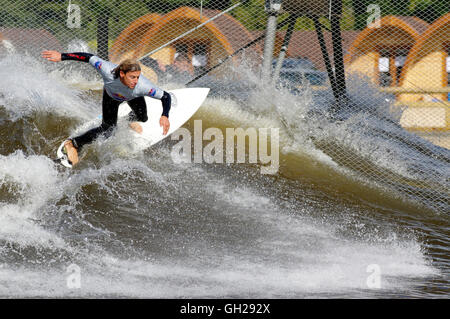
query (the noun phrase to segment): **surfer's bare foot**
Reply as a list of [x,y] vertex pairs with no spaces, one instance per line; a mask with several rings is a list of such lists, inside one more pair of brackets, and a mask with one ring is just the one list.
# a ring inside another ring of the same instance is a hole
[[64,146],[67,153],[67,156],[72,165],[76,165],[79,161],[77,149],[74,146],[71,140],[69,140],[64,143]]
[[137,133],[142,134],[143,130],[141,125],[137,122],[131,122],[129,125],[131,129],[132,129],[137,132]]

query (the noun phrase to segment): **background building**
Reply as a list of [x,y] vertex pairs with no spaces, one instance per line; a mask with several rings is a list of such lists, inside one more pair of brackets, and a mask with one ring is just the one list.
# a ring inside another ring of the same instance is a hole
[[450,17],[449,13],[434,22],[426,31],[411,49],[405,63],[405,71],[400,79],[400,86],[405,89],[420,90],[428,89],[431,91],[426,94],[401,94],[399,97],[400,101],[431,101],[440,100],[445,101],[449,100],[448,92],[437,92],[441,89],[449,86],[450,80]]
[[421,35],[428,28],[428,23],[416,17],[385,16],[379,21],[370,25],[362,31],[359,34],[349,49],[349,51],[345,58],[348,73],[358,73],[366,75],[373,83],[383,87],[398,86],[399,82],[406,58],[410,50],[419,39]]

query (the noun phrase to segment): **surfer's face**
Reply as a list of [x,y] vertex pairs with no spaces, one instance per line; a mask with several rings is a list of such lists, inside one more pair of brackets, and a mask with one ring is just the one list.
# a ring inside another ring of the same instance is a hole
[[122,71],[120,71],[120,79],[122,83],[131,89],[134,89],[138,82],[141,72],[142,71],[130,71],[126,73],[125,73]]

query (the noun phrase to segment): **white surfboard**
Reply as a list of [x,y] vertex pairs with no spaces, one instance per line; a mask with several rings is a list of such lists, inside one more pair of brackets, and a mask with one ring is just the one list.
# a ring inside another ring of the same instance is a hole
[[[210,88],[185,88],[166,91],[172,96],[172,103],[169,115],[170,128],[167,134],[163,136],[163,128],[158,124],[163,110],[161,101],[146,96],[145,99],[147,107],[147,112],[148,118],[147,122],[139,122],[143,129],[142,135],[133,131],[133,136],[137,138],[134,144],[136,150],[142,150],[151,146],[166,138],[189,120],[200,107],[206,98],[209,92]],[[72,166],[64,151],[64,140],[57,150],[57,160],[64,166],[71,168]],[[119,106],[118,117],[119,121],[126,119],[128,114],[131,110],[128,103],[124,102]]]
[[[170,127],[167,135],[163,135],[163,128],[158,124],[162,113],[162,105],[160,100],[154,99],[146,96],[145,99],[147,107],[147,112],[148,118],[147,122],[139,122],[143,128],[143,132],[140,135],[136,133],[137,136],[149,141],[152,145],[160,141],[168,136],[180,127],[190,119],[202,104],[208,95],[209,88],[186,88],[169,91],[166,91],[171,94],[172,100],[172,105],[169,114]],[[127,116],[131,109],[128,104],[124,102],[119,107],[118,115],[119,119]]]

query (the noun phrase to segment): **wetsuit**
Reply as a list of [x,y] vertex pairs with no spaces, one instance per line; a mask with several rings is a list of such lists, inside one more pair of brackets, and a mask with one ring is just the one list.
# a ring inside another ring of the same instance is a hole
[[90,143],[101,134],[108,138],[112,133],[114,128],[117,124],[118,109],[120,104],[126,100],[132,110],[129,117],[129,121],[137,121],[146,122],[148,118],[144,96],[148,96],[161,100],[163,108],[162,116],[168,117],[171,104],[171,98],[169,94],[156,86],[143,76],[141,75],[134,89],[129,88],[122,83],[119,78],[115,78],[112,72],[117,66],[94,55],[82,52],[80,53],[61,53],[61,60],[71,60],[87,62],[94,66],[102,77],[104,82],[104,87],[102,103],[102,123],[99,127],[92,129],[80,136],[71,139],[75,148],[79,150],[86,144]]

